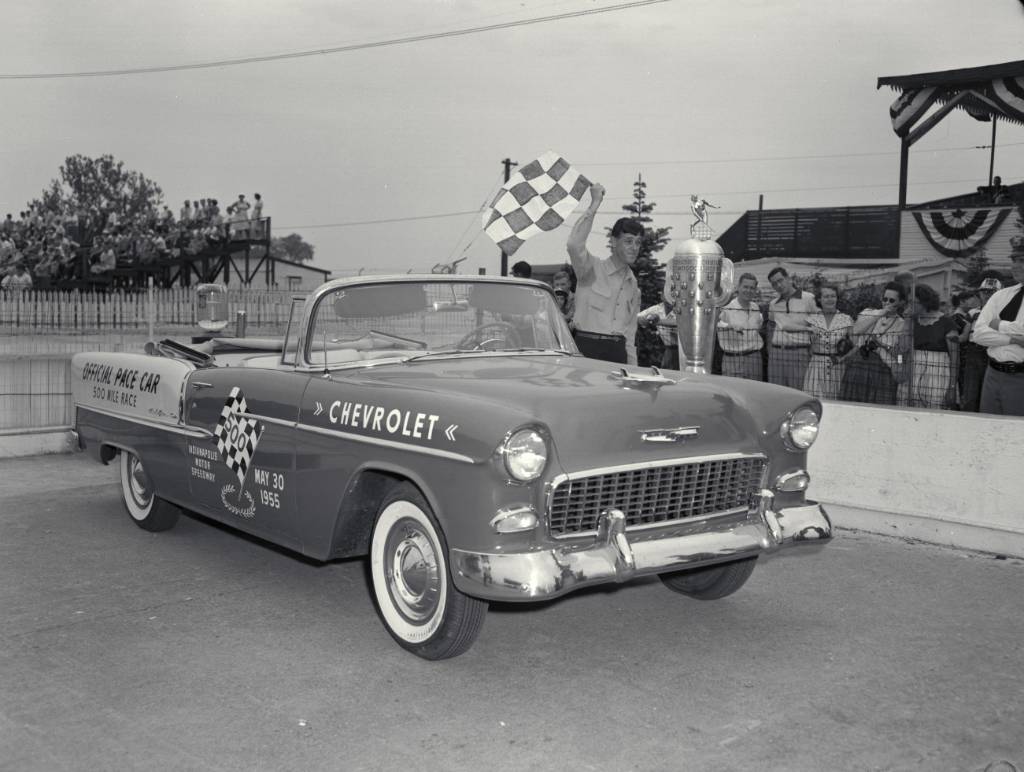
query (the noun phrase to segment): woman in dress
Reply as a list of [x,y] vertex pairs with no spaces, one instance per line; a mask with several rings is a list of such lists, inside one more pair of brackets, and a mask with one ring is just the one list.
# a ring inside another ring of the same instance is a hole
[[837,347],[840,341],[846,339],[854,323],[851,317],[837,310],[839,291],[837,286],[829,284],[822,284],[815,295],[820,312],[809,315],[806,321],[811,333],[811,356],[804,383],[804,391],[813,396],[823,399],[835,399],[839,396],[840,386],[845,365],[838,355]]
[[841,400],[891,405],[896,405],[898,383],[904,380],[904,352],[908,347],[904,341],[907,325],[901,314],[907,298],[906,288],[900,282],[890,282],[883,288],[882,309],[866,309],[859,315],[850,332],[855,346],[845,357],[845,370],[842,378],[839,396]]
[[939,293],[927,285],[920,284],[914,289],[918,312],[913,326],[914,346],[912,375],[907,385],[907,402],[908,406],[938,409],[952,409],[957,402],[956,378],[960,335],[954,319],[941,313]]

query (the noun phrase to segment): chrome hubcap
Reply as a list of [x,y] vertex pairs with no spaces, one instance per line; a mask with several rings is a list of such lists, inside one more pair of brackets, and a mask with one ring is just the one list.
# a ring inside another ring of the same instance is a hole
[[131,495],[140,508],[146,507],[149,503],[153,492],[149,489],[148,478],[139,459],[133,455],[130,459],[129,466],[129,484]]
[[413,520],[403,520],[395,525],[388,537],[386,570],[388,589],[396,607],[409,621],[420,622],[429,619],[437,608],[440,590],[439,567],[435,545]]

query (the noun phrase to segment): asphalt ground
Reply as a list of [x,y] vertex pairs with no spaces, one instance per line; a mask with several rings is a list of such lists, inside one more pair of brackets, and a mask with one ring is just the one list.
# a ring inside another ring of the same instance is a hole
[[845,531],[822,551],[763,559],[746,587],[730,598],[707,603],[677,596],[654,579],[578,593],[542,604],[492,606],[480,638],[465,656],[439,663],[424,662],[395,646],[376,617],[362,560],[317,564],[200,519],[185,516],[173,531],[152,535],[132,525],[121,505],[115,470],[78,455],[0,460],[0,770],[904,770],[1024,770],[1024,562]]

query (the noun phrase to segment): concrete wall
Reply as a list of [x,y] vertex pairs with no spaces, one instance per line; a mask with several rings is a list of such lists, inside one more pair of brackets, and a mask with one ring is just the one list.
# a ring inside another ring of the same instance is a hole
[[1024,419],[830,402],[825,404],[821,435],[809,455],[810,495],[824,504],[837,525],[1008,555],[1024,556]]

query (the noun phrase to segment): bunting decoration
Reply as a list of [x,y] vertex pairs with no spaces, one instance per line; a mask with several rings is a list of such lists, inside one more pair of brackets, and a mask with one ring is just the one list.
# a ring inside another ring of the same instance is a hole
[[990,93],[991,98],[995,101],[1008,117],[1024,123],[1024,77],[1013,77],[1011,78],[998,78],[993,81]]
[[927,111],[935,101],[936,90],[935,86],[921,89],[907,90],[894,101],[889,110],[893,129],[898,136],[903,137],[907,135],[913,126]]
[[979,251],[999,229],[1010,212],[1010,208],[1003,208],[998,210],[982,209],[967,211],[960,209],[948,211],[913,212],[913,217],[926,239],[937,252],[949,258],[967,258]]
[[484,230],[508,256],[512,256],[525,240],[538,233],[558,228],[576,207],[591,183],[558,154],[549,150],[537,159],[522,167],[507,181],[483,215]]

